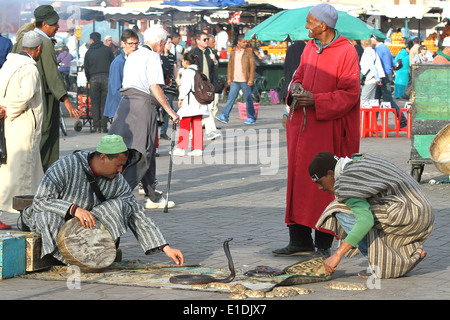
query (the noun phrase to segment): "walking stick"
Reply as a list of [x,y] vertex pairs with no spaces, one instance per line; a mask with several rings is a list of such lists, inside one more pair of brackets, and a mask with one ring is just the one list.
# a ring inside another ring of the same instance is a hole
[[164,213],[167,213],[168,211],[169,194],[170,188],[171,178],[172,174],[173,156],[173,150],[174,152],[175,139],[176,125],[174,122],[172,125],[171,144],[170,157],[169,166],[169,170],[168,175],[166,201],[164,209]]

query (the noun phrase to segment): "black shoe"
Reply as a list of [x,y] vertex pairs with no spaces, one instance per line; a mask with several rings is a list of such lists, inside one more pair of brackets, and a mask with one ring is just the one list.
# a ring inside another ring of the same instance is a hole
[[160,135],[160,139],[169,140],[171,140],[171,138],[166,134],[164,133]]
[[407,122],[401,122],[400,124],[400,128],[406,128],[407,126]]
[[305,247],[289,245],[284,248],[273,250],[272,253],[278,256],[287,256],[306,255],[313,255],[315,252],[314,247]]
[[326,259],[326,258],[330,257],[331,254],[330,249],[324,248],[317,248],[315,255],[317,256],[321,256]]
[[101,130],[102,133],[108,133],[108,129],[105,127],[104,126]]

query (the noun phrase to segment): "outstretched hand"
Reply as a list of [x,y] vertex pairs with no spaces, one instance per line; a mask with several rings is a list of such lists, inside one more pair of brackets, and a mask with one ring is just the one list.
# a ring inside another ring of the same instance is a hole
[[171,248],[169,245],[168,245],[164,247],[163,252],[170,258],[179,266],[182,266],[184,263],[184,257],[181,251],[180,250]]

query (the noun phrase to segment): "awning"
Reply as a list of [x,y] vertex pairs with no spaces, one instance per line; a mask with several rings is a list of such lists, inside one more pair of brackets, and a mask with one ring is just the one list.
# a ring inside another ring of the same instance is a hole
[[147,19],[155,19],[163,13],[161,12],[153,11],[149,11],[147,7],[143,8],[111,7],[102,7],[82,7],[82,10],[89,11],[99,12],[104,15],[105,20],[131,20],[136,19],[134,20]]
[[383,9],[384,9],[384,15],[389,18],[411,18],[422,19],[427,12],[432,8],[424,5],[385,5]]

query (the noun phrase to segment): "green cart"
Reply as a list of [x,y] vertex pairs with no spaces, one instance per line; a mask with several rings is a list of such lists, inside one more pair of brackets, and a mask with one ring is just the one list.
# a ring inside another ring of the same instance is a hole
[[429,153],[429,146],[436,134],[450,122],[450,65],[443,65],[424,64],[420,65],[413,65],[412,70],[412,91],[411,95],[412,109],[411,151],[409,163],[411,164],[411,174],[416,180],[420,182],[425,164],[432,164]]

